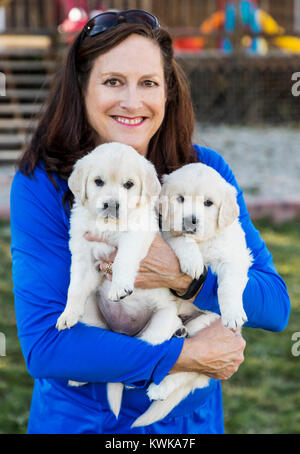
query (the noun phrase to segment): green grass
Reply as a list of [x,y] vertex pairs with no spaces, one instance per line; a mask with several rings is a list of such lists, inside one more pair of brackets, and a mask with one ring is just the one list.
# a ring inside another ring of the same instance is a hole
[[[274,257],[275,265],[287,284],[292,303],[292,310],[288,327],[283,333],[273,333],[256,329],[244,328],[243,334],[247,342],[244,362],[237,373],[228,381],[223,383],[223,395],[226,433],[243,433],[264,434],[279,433],[283,434],[300,433],[300,357],[293,357],[291,353],[292,341],[291,337],[294,332],[300,332],[300,284],[299,280],[300,262],[300,225],[296,223],[289,223],[279,227],[274,227],[268,222],[261,222],[256,224]],[[33,381],[27,373],[17,334],[12,291],[9,224],[0,221],[0,332],[4,333],[6,338],[6,356],[0,358],[0,433],[21,434],[26,432]]]
[[26,429],[29,413],[33,381],[27,372],[17,336],[17,332],[12,291],[11,270],[10,237],[9,224],[0,221],[0,332],[5,335],[6,343],[6,356],[0,356],[0,434],[9,433],[9,434],[26,433]]
[[246,340],[245,360],[238,372],[228,381],[223,383],[223,394],[225,425],[227,433],[276,434],[300,433],[300,388],[299,384],[300,372],[300,356],[294,357],[291,352],[292,344],[292,334],[300,331],[300,283],[299,279],[300,265],[300,224],[295,222],[276,227],[264,221],[256,224],[273,255],[275,265],[286,283],[291,300],[292,308],[288,326],[282,333],[273,333],[257,329],[243,328],[243,335]]

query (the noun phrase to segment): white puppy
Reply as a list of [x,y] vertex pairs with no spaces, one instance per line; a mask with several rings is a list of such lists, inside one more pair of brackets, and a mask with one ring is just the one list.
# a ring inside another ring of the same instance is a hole
[[[197,279],[202,274],[204,266],[209,266],[218,279],[218,298],[223,324],[230,328],[239,329],[247,319],[243,306],[243,293],[248,280],[248,270],[252,261],[250,252],[246,245],[245,234],[238,220],[239,208],[236,199],[236,189],[225,181],[220,174],[210,167],[200,163],[186,165],[165,177],[161,193],[161,208],[163,236],[175,252],[179,260],[183,272]],[[185,397],[196,388],[207,386],[209,377],[193,373],[179,373],[169,375],[157,386],[153,384],[148,389],[148,397],[155,401],[143,415],[136,420],[133,426],[142,426],[150,424],[164,417]],[[197,317],[186,325],[188,334],[192,336],[216,318],[216,314],[208,313]],[[187,303],[183,303],[179,313],[193,310],[187,307]]]
[[247,318],[243,308],[243,301],[242,296],[248,280],[248,269],[252,262],[251,253],[246,245],[245,234],[239,222],[239,207],[236,199],[237,193],[235,188],[224,180],[218,172],[211,167],[201,163],[196,163],[184,166],[171,174],[164,177],[164,181],[161,193],[162,223],[163,237],[172,247],[179,259],[182,271],[192,277],[197,278],[202,274],[204,266],[209,266],[218,279],[218,298],[223,324],[230,328],[241,327]]
[[[79,320],[87,324],[116,330],[130,334],[136,334],[142,339],[152,344],[158,344],[170,338],[183,325],[177,314],[176,298],[166,289],[141,290],[133,288],[140,261],[145,257],[152,242],[159,229],[154,207],[159,195],[161,187],[154,166],[131,147],[117,143],[110,143],[99,146],[76,163],[68,182],[69,186],[75,197],[70,220],[70,237],[69,246],[72,254],[71,275],[66,307],[57,322],[57,329],[62,330],[73,327]],[[117,247],[118,249],[112,268],[112,282],[102,278],[104,274],[97,269],[99,258],[108,257]],[[109,399],[113,412],[118,415],[123,386],[119,384],[108,387]],[[85,239],[83,234],[88,231],[95,236],[102,236],[107,242],[90,242]],[[141,331],[148,317],[150,320],[146,327]],[[132,330],[131,322],[135,324]]]

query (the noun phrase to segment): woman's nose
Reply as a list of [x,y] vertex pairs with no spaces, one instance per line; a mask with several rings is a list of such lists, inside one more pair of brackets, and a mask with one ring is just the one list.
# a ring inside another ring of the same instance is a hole
[[142,107],[142,101],[141,92],[140,94],[138,88],[134,87],[127,87],[124,91],[120,104],[121,107],[129,111],[135,111]]

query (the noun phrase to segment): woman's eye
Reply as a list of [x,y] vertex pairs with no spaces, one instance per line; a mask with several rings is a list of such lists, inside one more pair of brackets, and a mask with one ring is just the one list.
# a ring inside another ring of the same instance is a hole
[[107,85],[113,87],[119,86],[120,82],[118,79],[109,79],[105,81],[104,84],[105,85]]
[[95,179],[95,184],[100,187],[102,187],[104,185],[104,181],[100,178],[96,178],[98,179]]
[[211,200],[207,200],[204,202],[204,206],[209,207],[213,205],[213,202]]
[[177,198],[177,200],[179,203],[183,203],[184,201],[184,197],[181,195],[180,194]]
[[128,181],[123,185],[125,189],[130,189],[134,184],[132,181]]
[[147,81],[144,81],[144,85],[146,85],[148,87],[152,87],[157,86],[157,83],[153,81],[149,80],[145,80]]

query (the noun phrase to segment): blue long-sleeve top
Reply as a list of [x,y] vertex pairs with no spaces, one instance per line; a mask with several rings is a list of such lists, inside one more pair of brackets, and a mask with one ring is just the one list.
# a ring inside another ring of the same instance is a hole
[[[168,373],[176,361],[182,349],[183,340],[174,338],[157,346],[151,346],[141,340],[106,330],[78,323],[72,329],[59,332],[55,327],[57,319],[65,307],[70,278],[69,219],[62,202],[63,196],[68,189],[67,182],[54,174],[58,188],[54,188],[41,163],[30,178],[17,171],[14,177],[11,192],[11,245],[15,302],[18,334],[28,371],[35,379],[28,433],[207,433],[223,431],[221,392],[219,382],[211,378],[209,387],[194,392],[182,402],[162,421],[145,428],[130,429],[132,422],[151,404],[146,394],[147,385],[152,381],[159,383]],[[290,303],[285,284],[275,269],[270,253],[251,221],[240,189],[229,166],[219,154],[207,148],[195,146],[200,161],[214,168],[237,189],[241,223],[246,235],[247,246],[251,249],[254,260],[249,273],[249,280],[244,293],[244,308],[248,318],[247,326],[280,332],[287,324],[290,308]],[[216,276],[209,270],[205,284],[193,303],[199,308],[219,312]],[[133,388],[124,391],[121,413],[117,422],[112,414],[106,399],[106,382],[121,382]],[[90,384],[79,388],[71,388],[68,384],[69,379]]]

